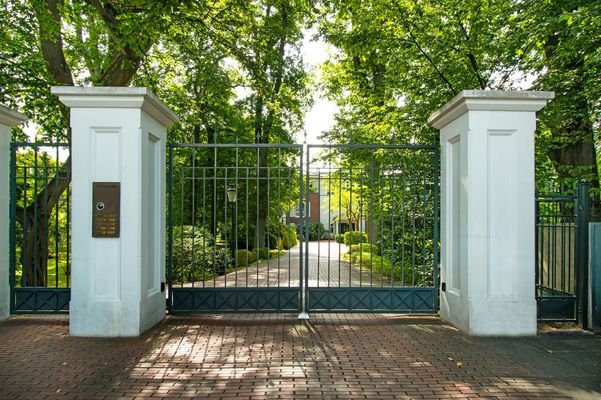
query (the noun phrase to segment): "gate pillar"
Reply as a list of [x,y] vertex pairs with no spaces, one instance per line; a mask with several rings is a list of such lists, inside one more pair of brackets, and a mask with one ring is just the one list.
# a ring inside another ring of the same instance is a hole
[[534,146],[535,112],[543,108],[555,94],[550,92],[487,91],[474,90],[461,92],[429,118],[429,123],[440,131],[441,155],[441,268],[440,313],[442,318],[470,335],[489,335],[502,336],[535,335],[537,330],[537,313],[535,297],[535,215]]
[[10,156],[11,127],[19,124],[26,120],[25,116],[22,114],[0,105],[0,321],[8,318],[10,311],[10,293],[9,270],[9,257],[10,253],[9,244],[9,196]]
[[70,311],[70,334],[74,336],[137,336],[164,319],[166,307],[164,278],[165,274],[165,166],[166,130],[178,117],[145,88],[101,87],[53,87],[52,91],[71,111],[70,123],[72,131],[72,210],[71,214],[72,236],[72,281]]

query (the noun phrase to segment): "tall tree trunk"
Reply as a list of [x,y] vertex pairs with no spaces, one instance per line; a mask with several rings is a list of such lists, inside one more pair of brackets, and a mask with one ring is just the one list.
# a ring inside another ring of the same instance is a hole
[[[16,208],[16,218],[23,228],[24,240],[20,259],[23,269],[22,286],[45,286],[47,282],[48,232],[48,220],[63,193],[70,185],[71,157],[69,156],[59,171],[36,196],[36,201],[24,208]],[[56,84],[68,86],[74,85],[71,69],[67,63],[63,47],[61,9],[65,7],[64,0],[49,0],[42,2],[34,2],[33,5],[39,29],[38,34],[41,52],[48,72]],[[94,80],[100,86],[127,86],[140,65],[141,61],[152,45],[152,38],[146,38],[136,50],[126,45],[110,55],[105,64],[101,76]],[[94,0],[90,1],[112,32],[111,42],[121,42],[118,19],[109,2],[104,3]],[[60,109],[63,118],[69,125],[69,109],[61,104]]]
[[61,197],[68,188],[70,183],[71,158],[69,157],[59,169],[58,173],[52,178],[40,192],[35,194],[31,204],[23,208],[17,207],[15,211],[16,220],[22,225],[24,241],[20,259],[22,267],[22,278],[21,285],[25,287],[38,286],[45,286],[47,281],[48,235],[49,219],[54,209],[58,204]]
[[[268,165],[267,160],[267,149],[259,149],[257,163],[258,168],[257,185],[257,203],[256,207],[257,219],[256,234],[255,243],[257,247],[266,247],[266,238],[267,228],[268,210],[269,204],[267,200],[267,175],[266,170]],[[261,96],[257,96],[255,106],[255,135],[257,144],[265,144],[269,142],[268,132],[264,129],[263,112],[264,101]]]

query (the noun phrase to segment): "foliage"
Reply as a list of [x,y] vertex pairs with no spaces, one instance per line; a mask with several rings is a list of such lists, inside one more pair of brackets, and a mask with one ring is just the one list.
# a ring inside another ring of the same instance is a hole
[[598,78],[601,71],[601,37],[598,33],[601,28],[601,6],[599,2],[584,0],[569,1],[563,0],[552,0],[541,2],[529,0],[517,5],[519,12],[512,21],[518,28],[519,39],[530,45],[532,50],[526,54],[520,66],[525,70],[535,71],[536,77],[533,87],[539,90],[550,90],[556,93],[556,99],[546,106],[540,114],[541,123],[537,133],[537,145],[548,158],[537,157],[537,178],[544,174],[544,166],[552,166],[555,180],[563,187],[573,188],[578,181],[585,179],[591,181],[595,194],[591,203],[591,215],[601,221],[601,203],[599,199],[599,119],[601,115],[601,83]]
[[206,280],[216,276],[223,275],[230,266],[232,260],[228,249],[224,247],[218,247],[209,232],[205,229],[193,226],[174,226],[172,234],[173,248],[171,261],[174,280],[176,282],[190,282]]
[[337,234],[334,236],[334,240],[338,243],[342,243],[340,244],[344,243],[344,235],[342,234]]
[[256,254],[244,249],[240,250],[236,250],[236,266],[247,266],[256,261]]
[[376,245],[371,244],[367,243],[359,243],[361,244],[357,244],[351,245],[349,249],[349,253],[362,252],[371,253],[377,255],[379,255],[379,247]]
[[410,263],[405,262],[393,261],[389,256],[380,256],[375,253],[366,251],[360,252],[350,252],[344,256],[354,265],[363,270],[373,271],[374,275],[372,278],[375,281],[379,280],[399,286],[433,287],[433,273],[431,268],[421,268]]
[[318,221],[314,221],[316,222],[310,222],[308,226],[309,228],[309,240],[312,241],[318,240],[322,239],[325,231],[325,229],[322,223]]
[[284,248],[285,249],[289,249],[299,244],[299,242],[296,229],[294,226],[288,225],[287,227],[286,225],[287,231],[287,235],[282,236],[282,244]]
[[368,241],[368,237],[366,233],[361,231],[348,231],[343,234],[343,240],[345,245],[349,246],[362,243],[367,243]]
[[270,257],[270,249],[265,247],[260,247],[252,250],[251,254],[252,254],[255,260],[262,260],[269,259]]
[[[15,212],[14,227],[15,275],[17,285],[25,286],[68,287],[68,282],[70,278],[70,260],[69,247],[70,233],[68,215],[69,193],[65,192],[61,194],[54,192],[51,199],[51,203],[57,206],[51,207],[42,204],[40,208],[43,213],[37,220],[23,211],[36,206],[40,195],[48,181],[65,164],[56,160],[58,147],[38,146],[22,146],[16,149],[14,179],[15,208],[21,212]],[[25,250],[29,242],[38,242],[45,252],[41,254]]]
[[323,184],[329,194],[322,207],[325,211],[333,210],[337,213],[336,221],[343,222],[354,223],[357,228],[359,226],[361,219],[368,217],[369,213],[368,203],[366,200],[369,196],[368,186],[363,184],[363,181],[357,176],[352,176],[345,170],[340,170],[328,175]]
[[270,237],[269,242],[272,246],[273,249],[283,249],[287,250],[297,245],[298,241],[296,229],[293,225],[287,225],[283,223],[278,224],[280,225],[270,225],[269,233]]
[[537,181],[541,182],[548,177],[569,181],[569,187],[578,179],[589,179],[597,189],[599,177],[599,113],[601,109],[601,82],[598,78],[601,64],[600,49],[601,4],[588,0],[509,1],[503,0],[462,2],[455,0],[371,0],[325,1],[319,27],[321,35],[338,50],[323,67],[328,95],[341,107],[335,126],[324,136],[332,143],[438,143],[438,133],[429,127],[426,120],[430,114],[463,89],[525,89],[554,90],[557,98],[543,110],[536,138],[537,150]]

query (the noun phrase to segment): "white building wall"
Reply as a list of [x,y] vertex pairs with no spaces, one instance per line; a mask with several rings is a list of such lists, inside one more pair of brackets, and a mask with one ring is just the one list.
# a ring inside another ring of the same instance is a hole
[[26,120],[24,115],[0,105],[0,321],[8,318],[10,314],[10,297],[9,264],[10,251],[9,244],[9,230],[10,224],[9,220],[10,184],[9,180],[10,174],[10,155],[11,127],[19,124]]

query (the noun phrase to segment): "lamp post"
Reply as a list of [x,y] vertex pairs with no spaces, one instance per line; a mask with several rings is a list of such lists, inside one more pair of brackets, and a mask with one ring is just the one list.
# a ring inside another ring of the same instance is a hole
[[231,242],[232,264],[236,267],[236,255],[235,250],[236,244],[235,231],[236,223],[235,204],[237,200],[237,191],[236,187],[232,185],[226,190],[228,201],[231,206],[232,221],[231,238]]

